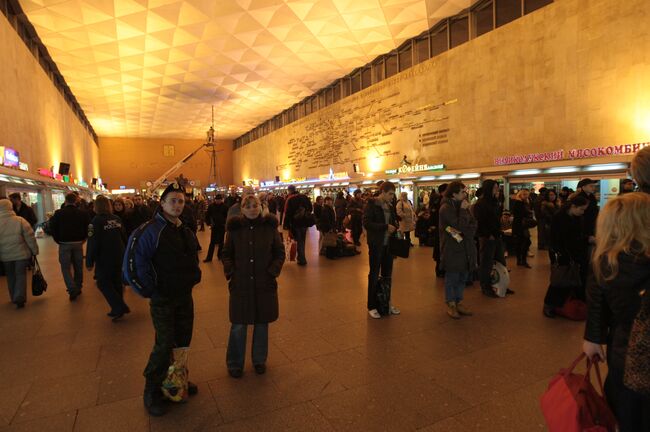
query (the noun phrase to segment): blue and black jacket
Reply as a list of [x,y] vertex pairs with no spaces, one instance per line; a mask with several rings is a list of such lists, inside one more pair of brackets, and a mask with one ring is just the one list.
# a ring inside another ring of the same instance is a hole
[[161,212],[157,212],[151,220],[142,225],[131,234],[129,238],[122,268],[125,281],[140,295],[147,298],[154,297],[161,297],[172,298],[190,294],[193,286],[200,282],[201,278],[198,257],[198,242],[194,233],[183,224],[177,226],[165,219]]

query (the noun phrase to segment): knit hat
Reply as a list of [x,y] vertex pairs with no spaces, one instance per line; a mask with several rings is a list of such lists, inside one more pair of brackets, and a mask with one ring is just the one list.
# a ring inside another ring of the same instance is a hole
[[161,196],[161,200],[164,200],[167,194],[171,192],[179,192],[184,194],[185,192],[181,186],[176,182],[171,182],[166,188],[163,192]]

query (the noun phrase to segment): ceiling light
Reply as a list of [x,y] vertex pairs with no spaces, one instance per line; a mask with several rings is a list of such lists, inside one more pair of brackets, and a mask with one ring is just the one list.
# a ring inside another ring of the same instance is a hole
[[458,178],[465,179],[479,178],[482,175],[479,173],[465,173],[467,174],[463,174]]
[[527,169],[523,170],[519,170],[511,172],[510,175],[516,176],[525,175],[529,175],[540,174],[542,171],[539,169]]
[[424,176],[419,178],[418,181],[432,181],[436,179],[436,177],[434,176]]
[[565,167],[555,167],[547,169],[543,172],[550,174],[567,173],[576,172],[580,169],[579,168],[575,166],[569,166]]
[[448,174],[446,175],[442,175],[437,178],[440,180],[447,180],[456,179],[457,177],[457,175],[453,174]]
[[627,169],[627,164],[623,163],[613,163],[609,164],[601,164],[591,165],[584,168],[587,171],[603,171],[622,170]]
[[367,181],[363,181],[362,184],[363,185],[373,184],[373,181],[369,180],[365,180]]

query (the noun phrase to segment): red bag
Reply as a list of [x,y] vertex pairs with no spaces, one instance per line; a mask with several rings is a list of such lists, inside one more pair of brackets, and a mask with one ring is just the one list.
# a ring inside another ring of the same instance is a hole
[[587,318],[587,306],[585,302],[574,298],[569,298],[562,307],[556,309],[556,314],[558,315],[574,321],[585,321]]
[[587,356],[583,352],[573,363],[569,369],[562,369],[550,382],[547,390],[541,397],[541,407],[549,432],[607,432],[616,430],[616,420],[605,399],[596,390],[591,383],[590,372],[594,365],[601,392],[603,394],[603,386],[598,364],[587,359],[587,370],[586,375],[574,374],[573,371],[579,362]]
[[291,241],[289,257],[290,262],[291,261],[296,261],[297,251],[297,242],[295,241]]

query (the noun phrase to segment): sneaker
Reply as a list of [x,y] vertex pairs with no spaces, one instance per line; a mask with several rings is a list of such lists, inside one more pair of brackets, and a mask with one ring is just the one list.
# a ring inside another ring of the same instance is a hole
[[69,300],[71,301],[75,301],[81,294],[80,290],[79,292],[71,293],[69,295]]
[[465,305],[460,302],[459,301],[456,305],[456,309],[459,314],[461,315],[468,316],[472,316],[473,314]]
[[266,366],[263,362],[262,364],[258,364],[254,365],[254,367],[256,374],[261,375],[265,373],[266,371]]
[[197,385],[193,383],[188,381],[188,395],[192,396],[198,394],[198,387]]
[[228,369],[228,372],[231,377],[234,378],[238,379],[242,377],[243,373],[243,370],[241,369]]
[[509,288],[507,288],[506,293],[508,295],[514,295],[515,293],[515,291]]
[[455,302],[448,302],[447,305],[447,313],[451,318],[456,319],[460,319],[461,317],[457,309],[457,306]]
[[143,397],[144,405],[150,415],[153,416],[158,417],[163,415],[167,412],[167,408],[164,402],[163,393],[158,389],[153,390],[145,390]]
[[374,319],[380,319],[381,317],[381,316],[377,310],[378,309],[373,309],[368,311],[369,316]]
[[400,309],[396,308],[398,307],[390,306],[390,314],[393,315],[400,315],[401,313]]
[[16,305],[16,309],[21,309],[25,307],[25,302],[17,302]]
[[498,298],[498,296],[494,291],[492,288],[483,288],[482,290],[482,294],[488,297],[493,298]]

